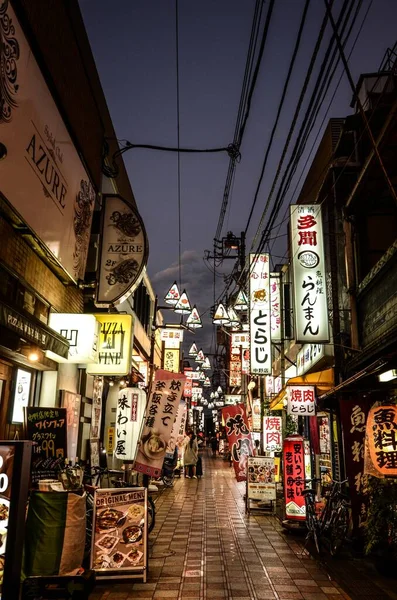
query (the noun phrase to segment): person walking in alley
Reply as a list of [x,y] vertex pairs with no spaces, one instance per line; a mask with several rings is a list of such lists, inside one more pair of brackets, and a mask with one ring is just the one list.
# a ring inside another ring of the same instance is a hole
[[212,451],[212,456],[216,457],[218,445],[218,441],[216,435],[217,434],[213,434],[210,440],[211,447]]
[[198,445],[196,437],[194,433],[190,431],[189,435],[189,439],[185,447],[184,454],[184,459],[185,477],[190,479],[189,470],[192,466],[192,474],[193,478],[197,479],[196,472],[196,467],[198,459]]

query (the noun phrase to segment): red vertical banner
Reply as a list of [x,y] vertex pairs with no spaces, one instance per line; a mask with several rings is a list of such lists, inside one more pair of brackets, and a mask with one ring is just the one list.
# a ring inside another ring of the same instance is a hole
[[239,404],[232,406],[227,406],[222,409],[222,414],[225,424],[227,438],[235,471],[237,481],[245,481],[247,478],[247,464],[248,456],[253,454],[253,450],[251,436],[248,426],[248,422],[244,404]]
[[304,497],[301,493],[305,487],[304,438],[296,434],[284,439],[283,451],[284,473],[284,492],[286,508],[286,518],[292,520],[305,520],[306,514]]
[[360,397],[351,398],[339,402],[341,423],[343,433],[345,453],[344,452],[346,470],[349,486],[349,495],[352,509],[353,531],[356,534],[360,534],[367,518],[368,497],[365,493],[367,485],[367,476],[364,470],[364,447],[367,418],[371,403],[369,399],[365,399]]

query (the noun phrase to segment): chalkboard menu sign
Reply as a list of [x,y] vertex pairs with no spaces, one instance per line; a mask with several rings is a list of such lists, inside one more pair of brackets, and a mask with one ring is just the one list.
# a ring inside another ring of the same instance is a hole
[[67,408],[25,407],[25,423],[27,439],[34,441],[32,456],[32,466],[31,475],[33,484],[42,479],[57,479],[59,468],[67,456]]

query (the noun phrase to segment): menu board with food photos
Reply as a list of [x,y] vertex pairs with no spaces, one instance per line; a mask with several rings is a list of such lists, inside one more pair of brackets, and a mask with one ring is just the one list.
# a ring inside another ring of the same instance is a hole
[[11,494],[12,478],[14,462],[14,447],[6,446],[0,446],[0,599],[3,595],[3,580],[6,556],[6,551],[9,515]]
[[248,500],[271,501],[276,499],[275,477],[274,458],[259,456],[254,457],[250,456],[247,463],[248,476],[247,477],[247,492],[246,496],[247,500],[247,508],[249,508]]
[[25,407],[25,417],[26,437],[34,442],[32,457],[32,468],[31,472],[32,484],[42,479],[57,479],[59,469],[67,455],[67,408]]
[[110,488],[108,489],[96,489],[95,494],[91,558],[91,563],[90,567],[96,571],[98,577],[106,575],[119,578],[136,576],[146,581],[147,565],[147,488]]

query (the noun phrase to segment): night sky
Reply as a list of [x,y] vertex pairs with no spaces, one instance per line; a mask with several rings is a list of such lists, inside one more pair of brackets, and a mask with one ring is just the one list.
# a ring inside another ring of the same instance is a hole
[[[175,0],[79,0],[96,63],[117,135],[134,143],[177,146]],[[225,146],[232,142],[255,4],[254,0],[179,0],[180,140],[181,147],[207,148]],[[241,149],[242,159],[237,168],[222,235],[231,230],[237,236],[245,228],[296,37],[305,0],[276,0],[263,60]],[[203,261],[204,249],[211,249],[218,222],[229,159],[226,154],[181,155],[182,287],[186,287],[192,304],[197,303],[200,312],[208,311],[213,302],[213,275]],[[177,156],[173,153],[136,149],[123,154],[138,207],[145,223],[150,245],[148,273],[160,299],[178,276],[178,227]],[[248,252],[270,189],[300,91],[325,11],[324,0],[311,0],[302,42],[256,208],[248,233]],[[395,0],[364,0],[346,49],[348,55],[369,5],[370,10],[349,62],[354,80],[363,72],[376,72],[387,48],[393,46],[396,40],[397,4]],[[285,207],[296,199],[299,188],[293,194],[309,153],[315,151],[315,139],[342,71],[340,64],[299,166],[277,223],[283,219]],[[351,112],[352,93],[344,75],[323,127],[329,118],[345,116]],[[206,327],[194,336],[188,334],[189,343],[194,341],[206,351],[210,351],[212,328]],[[328,25],[300,118],[303,114],[331,33]],[[285,223],[274,245],[274,263],[280,262],[286,250]],[[217,295],[221,294],[224,285],[221,270],[217,279]],[[339,14],[342,1],[334,0],[333,13]],[[230,272],[233,261],[225,261],[223,272]],[[167,322],[172,322],[171,310],[163,313]]]

